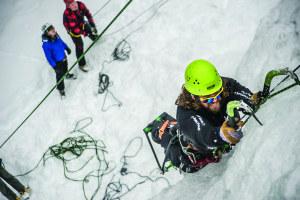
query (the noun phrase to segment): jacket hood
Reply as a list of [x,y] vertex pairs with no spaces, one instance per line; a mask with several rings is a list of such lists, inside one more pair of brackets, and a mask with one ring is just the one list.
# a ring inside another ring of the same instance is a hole
[[44,34],[42,34],[42,42],[49,42],[47,41],[52,42],[54,41],[60,36],[57,34],[53,37],[48,36]]
[[47,37],[45,34],[42,34],[42,41],[45,42],[49,41],[48,35]]

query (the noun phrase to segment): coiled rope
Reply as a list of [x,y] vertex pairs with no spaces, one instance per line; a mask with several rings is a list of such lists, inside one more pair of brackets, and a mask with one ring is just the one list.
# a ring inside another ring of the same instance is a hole
[[[114,83],[109,81],[109,76],[101,72],[104,70],[104,64],[107,63],[109,64],[110,63],[116,60],[119,61],[125,61],[129,59],[129,56],[131,51],[131,47],[127,41],[125,40],[123,40],[119,43],[118,43],[113,52],[111,56],[112,56],[112,60],[110,61],[105,60],[102,64],[102,68],[99,74],[99,78],[98,93],[101,94],[105,92],[106,91],[105,97],[102,108],[102,111],[107,111],[110,107],[115,106],[122,106],[122,102],[121,102],[117,99],[116,98],[111,91],[108,90],[108,87],[111,87],[113,84]],[[104,107],[108,93],[112,95],[112,97],[119,103],[115,104],[114,104],[105,109],[104,108]]]
[[[102,140],[95,140],[86,132],[83,129],[90,125],[93,121],[91,117],[87,117],[77,122],[74,130],[70,134],[77,132],[84,134],[76,137],[68,137],[58,144],[49,147],[49,149],[45,152],[40,160],[36,166],[31,170],[23,174],[15,176],[24,176],[30,173],[36,169],[43,160],[43,166],[45,166],[47,160],[54,157],[62,161],[64,172],[65,177],[69,180],[77,182],[82,182],[82,186],[85,198],[86,199],[93,199],[97,193],[100,188],[102,181],[102,177],[112,172],[116,167],[114,162],[110,161],[108,162],[105,158],[105,154],[107,154],[106,146]],[[68,167],[69,163],[78,159],[78,157],[82,159],[81,155],[88,150],[95,155],[90,156],[85,163],[81,165],[78,169],[74,170],[70,170]],[[87,166],[92,167],[96,167],[81,179],[75,178],[71,178],[70,175],[74,176],[77,171],[79,175],[83,173],[82,170]],[[94,188],[93,194],[89,198],[85,189],[92,178],[97,180],[93,181],[93,185],[90,185],[89,188]],[[97,165],[95,165],[95,162],[91,163],[92,159],[97,160]],[[84,126],[80,127],[81,124],[85,124]],[[97,182],[96,189],[95,186],[95,182]]]

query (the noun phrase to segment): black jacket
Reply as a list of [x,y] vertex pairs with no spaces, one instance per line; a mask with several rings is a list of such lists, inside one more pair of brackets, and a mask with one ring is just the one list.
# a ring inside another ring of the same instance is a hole
[[220,113],[215,114],[211,114],[204,110],[197,110],[186,109],[180,106],[177,107],[177,111],[176,118],[182,133],[186,141],[190,142],[199,152],[205,155],[209,155],[212,154],[214,149],[223,145],[226,144],[219,136],[220,128],[227,117],[226,109],[228,102],[236,100],[243,100],[246,104],[250,105],[250,99],[253,93],[247,88],[243,86],[235,80],[230,78],[225,78],[227,81],[225,88],[229,93],[229,95],[225,100],[225,101],[222,105]]

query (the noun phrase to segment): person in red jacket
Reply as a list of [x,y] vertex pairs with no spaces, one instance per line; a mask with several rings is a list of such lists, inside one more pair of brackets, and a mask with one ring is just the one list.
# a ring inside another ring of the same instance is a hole
[[[64,0],[65,4],[66,4],[66,8],[63,15],[63,23],[67,31],[71,37],[75,45],[76,49],[76,55],[78,60],[82,55],[84,51],[84,46],[83,41],[80,35],[87,36],[93,41],[98,37],[97,32],[97,30],[93,19],[91,14],[87,8],[82,2],[73,0]],[[82,71],[87,72],[88,70],[86,66],[86,62],[85,57],[82,57],[80,61],[79,62],[79,67]],[[85,16],[89,20],[87,21],[83,20]]]

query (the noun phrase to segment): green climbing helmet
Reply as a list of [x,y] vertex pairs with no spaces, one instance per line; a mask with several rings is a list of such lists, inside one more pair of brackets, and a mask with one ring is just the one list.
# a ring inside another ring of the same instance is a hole
[[215,67],[209,62],[205,60],[195,60],[188,65],[185,71],[185,87],[187,91],[194,95],[203,96],[209,95],[214,93],[218,91],[222,86],[222,80],[217,71]]

